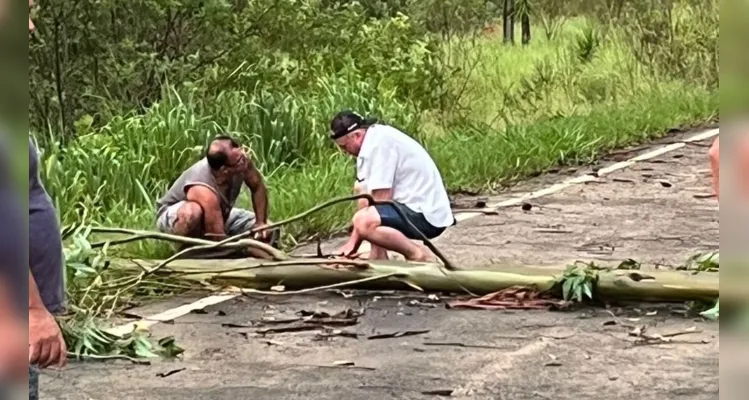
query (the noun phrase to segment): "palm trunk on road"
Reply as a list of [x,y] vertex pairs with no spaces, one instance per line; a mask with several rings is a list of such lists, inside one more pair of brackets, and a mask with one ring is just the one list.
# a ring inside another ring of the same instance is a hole
[[[448,271],[434,263],[408,263],[396,261],[345,261],[326,259],[305,258],[273,262],[265,260],[246,259],[232,260],[175,260],[157,273],[176,276],[183,279],[210,283],[217,286],[231,286],[261,290],[282,286],[284,291],[307,290],[334,285],[363,289],[406,289],[463,294],[469,292],[476,295],[484,295],[512,287],[526,287],[541,292],[549,291],[557,296],[561,296],[560,281],[564,279],[566,266],[514,266],[492,265],[479,269]],[[595,270],[592,291],[595,299],[650,301],[656,302],[671,301],[715,300],[719,293],[719,279],[717,273],[680,271]],[[331,265],[340,262],[349,264],[334,269]],[[347,284],[355,281],[364,281],[353,285]]]

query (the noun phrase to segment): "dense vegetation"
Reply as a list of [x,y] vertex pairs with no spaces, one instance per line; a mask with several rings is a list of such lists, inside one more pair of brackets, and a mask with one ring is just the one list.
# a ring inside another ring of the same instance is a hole
[[[232,132],[249,144],[269,184],[272,220],[291,216],[336,195],[350,193],[354,165],[326,140],[328,120],[339,108],[351,108],[398,125],[423,143],[436,159],[450,190],[488,190],[561,163],[585,162],[605,150],[657,136],[675,126],[696,124],[717,117],[718,0],[364,0],[356,3],[327,0],[130,0],[74,0],[41,5],[35,14],[38,31],[30,46],[30,118],[33,134],[42,151],[42,176],[65,224],[83,221],[117,227],[153,228],[154,203],[174,178],[197,158],[210,136],[221,130]],[[338,207],[292,226],[288,232],[296,239],[340,229],[349,217]],[[140,248],[144,255],[164,255],[155,248]],[[515,20],[514,29],[506,30],[501,21]],[[240,200],[242,206],[250,205],[247,195]]]

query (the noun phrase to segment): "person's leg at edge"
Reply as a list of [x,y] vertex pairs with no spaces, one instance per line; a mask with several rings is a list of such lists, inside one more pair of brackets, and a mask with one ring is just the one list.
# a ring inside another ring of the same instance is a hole
[[719,137],[717,137],[710,148],[708,154],[710,161],[710,165],[712,174],[714,194],[719,198],[719,165],[720,167],[719,158]]
[[[384,249],[394,251],[401,254],[409,261],[428,261],[428,252],[425,252],[424,246],[420,246],[410,240],[408,237],[398,230],[387,226],[382,226],[380,215],[375,207],[367,207],[358,211],[354,217],[354,227],[360,236],[371,243]],[[376,259],[371,256],[370,259]]]

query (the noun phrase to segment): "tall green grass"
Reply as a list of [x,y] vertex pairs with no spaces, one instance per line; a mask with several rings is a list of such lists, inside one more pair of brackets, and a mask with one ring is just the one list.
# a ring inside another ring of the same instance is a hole
[[[354,164],[327,140],[327,122],[337,110],[348,108],[379,117],[404,129],[423,143],[435,159],[450,189],[490,190],[551,167],[590,161],[603,151],[653,138],[676,126],[697,124],[717,116],[718,100],[713,88],[650,69],[638,57],[625,30],[604,29],[583,18],[576,18],[547,38],[540,35],[527,47],[502,45],[500,38],[483,38],[444,43],[446,54],[466,66],[450,79],[451,91],[458,99],[452,111],[423,110],[399,100],[398,92],[329,73],[300,91],[279,93],[266,88],[224,91],[215,98],[204,98],[182,89],[167,89],[162,102],[139,114],[114,118],[102,128],[92,128],[89,120],[79,120],[76,141],[62,145],[58,137],[40,132],[35,135],[42,150],[42,177],[65,224],[84,221],[112,226],[153,229],[154,202],[186,167],[197,160],[210,137],[218,131],[229,131],[251,145],[254,156],[269,185],[271,219],[280,221],[333,197],[352,192]],[[288,243],[313,235],[330,233],[347,225],[352,205],[341,205],[288,227]],[[148,256],[163,256],[165,248],[141,243],[132,249]],[[251,207],[246,193],[239,201],[239,207]]]

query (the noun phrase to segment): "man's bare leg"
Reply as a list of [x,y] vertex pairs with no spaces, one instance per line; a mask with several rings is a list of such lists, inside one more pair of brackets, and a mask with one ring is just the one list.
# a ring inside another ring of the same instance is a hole
[[[370,250],[368,259],[373,260],[385,260],[389,259],[387,251],[383,248],[371,242],[370,243]],[[367,199],[359,199],[357,202],[357,212],[365,208],[369,207],[369,203]],[[355,183],[354,188],[354,194],[360,194],[365,193],[365,190],[359,183]],[[353,243],[348,243],[348,245],[353,245]]]
[[176,212],[177,215],[172,228],[172,234],[180,236],[200,238],[203,225],[203,213],[202,208],[197,202],[186,201]]
[[429,259],[428,253],[424,252],[423,247],[416,244],[409,239],[399,231],[389,227],[379,226],[374,229],[366,233],[363,237],[374,245],[375,244],[385,250],[391,250],[403,255],[407,260],[423,262]]
[[354,228],[361,237],[370,242],[373,246],[377,246],[383,249],[383,251],[390,250],[402,254],[408,261],[428,261],[429,257],[428,253],[424,251],[424,247],[416,244],[409,239],[401,232],[393,228],[381,226],[381,222],[378,211],[373,207],[368,207],[357,212],[354,218]]
[[370,241],[371,248],[370,250],[368,259],[371,260],[388,260],[389,258],[387,251],[383,248],[374,244],[374,243]]
[[201,207],[202,211],[203,232],[208,240],[220,241],[225,239],[226,232],[220,202],[218,196],[213,190],[201,185],[197,185],[187,188],[187,201],[196,203]]

